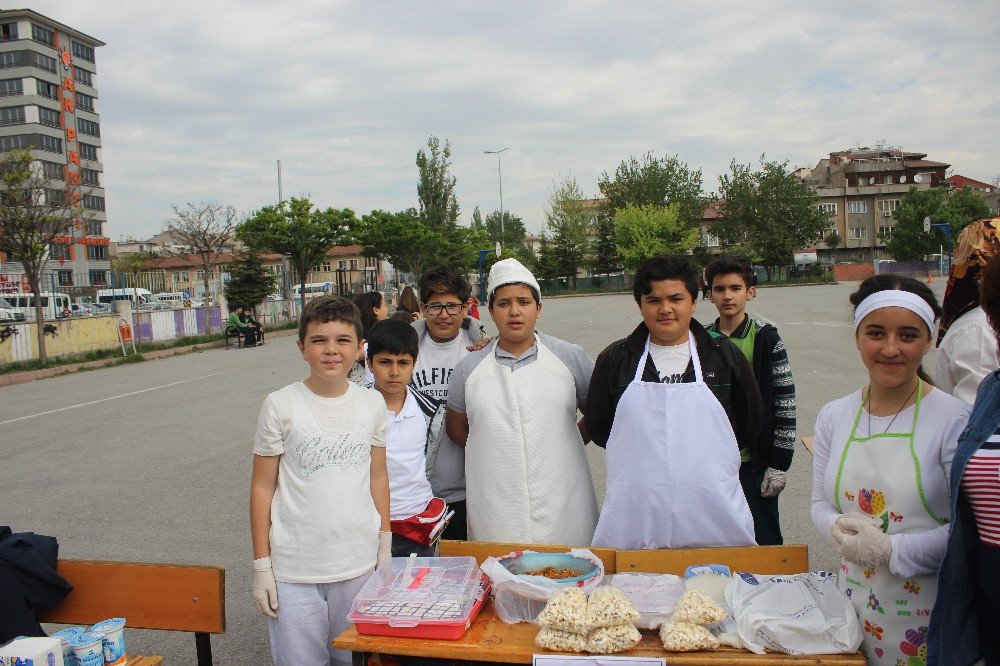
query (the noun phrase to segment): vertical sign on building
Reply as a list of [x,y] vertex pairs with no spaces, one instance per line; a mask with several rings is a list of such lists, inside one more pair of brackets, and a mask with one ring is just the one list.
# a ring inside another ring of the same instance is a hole
[[66,191],[72,202],[71,205],[74,210],[74,219],[76,230],[82,232],[83,228],[82,217],[79,210],[81,206],[80,184],[81,180],[79,150],[77,142],[77,131],[75,119],[76,103],[76,94],[72,61],[70,54],[65,47],[60,47],[58,33],[55,37],[56,48],[60,51],[60,58],[63,68],[63,82],[59,88],[60,108],[60,120],[65,134],[67,158],[66,171]]

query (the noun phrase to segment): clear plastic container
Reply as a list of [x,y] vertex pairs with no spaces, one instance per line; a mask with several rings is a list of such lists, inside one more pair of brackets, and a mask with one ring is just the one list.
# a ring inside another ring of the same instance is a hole
[[348,619],[355,624],[359,634],[450,640],[458,640],[468,628],[484,602],[489,585],[488,580],[481,572],[474,557],[412,558],[393,558],[390,565],[384,566],[373,574],[356,598]]

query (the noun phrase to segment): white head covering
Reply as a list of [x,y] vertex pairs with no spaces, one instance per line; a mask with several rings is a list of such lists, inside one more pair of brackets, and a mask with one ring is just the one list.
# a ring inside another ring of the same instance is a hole
[[911,311],[918,315],[925,323],[929,332],[933,336],[935,315],[932,309],[923,298],[910,292],[897,289],[889,289],[876,292],[868,296],[856,307],[854,317],[854,327],[856,332],[864,318],[875,310],[888,307],[900,307]]
[[515,259],[509,258],[496,262],[491,268],[488,281],[487,299],[491,298],[494,292],[499,288],[508,284],[523,283],[533,287],[540,297],[540,287],[534,276],[525,266]]

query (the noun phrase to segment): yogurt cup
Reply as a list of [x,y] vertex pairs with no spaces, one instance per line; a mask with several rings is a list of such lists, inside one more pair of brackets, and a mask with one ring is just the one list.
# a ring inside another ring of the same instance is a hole
[[64,666],[77,666],[77,661],[71,643],[76,637],[86,631],[81,627],[72,627],[58,631],[50,636],[60,640],[62,648]]
[[75,655],[77,666],[104,666],[103,638],[99,636],[86,631],[77,635],[70,643]]
[[90,632],[103,638],[103,644],[104,666],[124,666],[126,662],[124,634],[123,630],[126,622],[126,618],[113,618],[97,623],[90,628]]

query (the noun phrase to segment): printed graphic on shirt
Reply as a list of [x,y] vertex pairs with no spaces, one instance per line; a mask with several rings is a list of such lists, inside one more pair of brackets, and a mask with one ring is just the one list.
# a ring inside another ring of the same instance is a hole
[[684,373],[676,373],[670,374],[666,376],[662,376],[657,373],[661,383],[673,384],[674,383],[684,383]]
[[296,450],[296,459],[304,477],[308,478],[321,469],[335,467],[343,470],[369,463],[372,437],[370,430],[367,434],[363,432],[348,432],[334,435],[322,428],[318,428],[308,424],[302,424],[297,427],[298,443]]
[[411,383],[415,389],[424,394],[442,401],[446,401],[448,396],[448,388],[453,368],[437,367],[415,370],[412,376]]

